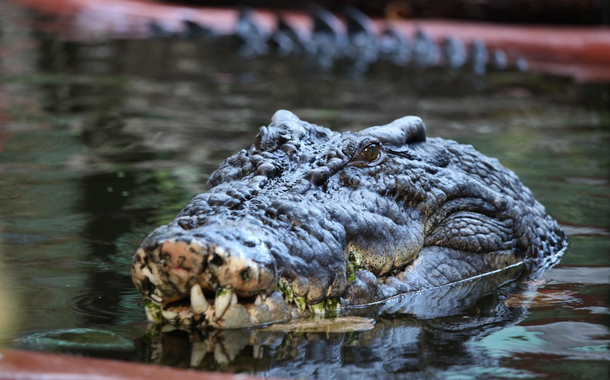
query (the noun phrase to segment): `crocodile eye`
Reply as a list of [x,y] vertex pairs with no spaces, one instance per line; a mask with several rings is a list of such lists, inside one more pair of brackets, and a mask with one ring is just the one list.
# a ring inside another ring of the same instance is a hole
[[362,159],[366,161],[372,162],[377,160],[380,158],[381,154],[381,149],[379,144],[377,143],[372,143],[363,149],[360,154]]

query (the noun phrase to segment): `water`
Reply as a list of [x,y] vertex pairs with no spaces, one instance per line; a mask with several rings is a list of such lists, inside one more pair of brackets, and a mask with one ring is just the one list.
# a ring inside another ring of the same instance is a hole
[[[215,41],[102,39],[84,42],[63,40],[38,28],[43,19],[22,7],[0,0],[0,342],[6,346],[211,370],[252,373],[265,376],[317,378],[441,378],[445,379],[508,378],[609,378],[610,358],[610,181],[609,177],[610,89],[608,85],[576,85],[565,79],[526,74],[493,73],[483,78],[433,69],[419,70],[377,65],[363,78],[351,78],[343,68],[325,76],[311,71],[304,59],[265,57],[246,61],[239,58],[232,47]],[[338,130],[356,130],[390,121],[409,113],[423,117],[431,134],[470,144],[514,170],[569,233],[570,246],[559,265],[534,282],[515,282],[490,292],[485,284],[451,290],[469,295],[406,299],[392,306],[392,313],[381,316],[371,330],[347,333],[231,331],[189,335],[180,330],[160,329],[146,324],[141,297],[132,285],[128,267],[139,243],[154,227],[170,221],[192,196],[203,191],[207,177],[224,158],[251,143],[258,129],[279,108],[289,109],[306,120]],[[429,299],[444,299],[447,303],[428,305]]]

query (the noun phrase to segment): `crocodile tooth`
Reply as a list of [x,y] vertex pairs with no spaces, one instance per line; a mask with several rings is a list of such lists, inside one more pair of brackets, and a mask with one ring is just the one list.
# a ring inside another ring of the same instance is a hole
[[209,305],[205,297],[202,292],[201,286],[199,284],[195,284],[191,289],[190,296],[191,304],[191,308],[194,313],[198,314],[202,314],[208,309]]
[[294,294],[292,284],[288,283],[286,285],[285,283],[282,293],[284,294],[286,303],[290,303],[293,302],[294,298]]
[[234,292],[231,297],[230,304],[231,305],[239,304],[238,303],[238,299],[236,294]]
[[321,315],[325,314],[325,305],[324,301],[317,304],[312,305],[310,304],[307,305],[312,313],[316,315]]
[[172,321],[178,316],[178,313],[175,312],[170,310],[162,310],[162,315],[165,320]]
[[301,313],[303,313],[307,307],[306,298],[304,297],[294,297],[294,301],[297,307]]
[[347,279],[348,281],[352,281],[356,279],[354,267],[351,261],[346,261],[346,265]]
[[260,294],[258,294],[254,302],[254,305],[258,306],[262,305],[262,298]]
[[259,294],[261,297],[263,302],[264,301],[265,301],[267,297],[267,295],[265,294]]
[[341,310],[341,303],[339,298],[327,298],[325,302],[326,310],[332,311],[336,311],[334,312]]
[[151,299],[145,298],[145,313],[149,321],[155,323],[162,323],[162,304],[156,302]]
[[214,306],[214,313],[217,319],[220,319],[230,305],[234,294],[232,289],[219,289],[216,294]]

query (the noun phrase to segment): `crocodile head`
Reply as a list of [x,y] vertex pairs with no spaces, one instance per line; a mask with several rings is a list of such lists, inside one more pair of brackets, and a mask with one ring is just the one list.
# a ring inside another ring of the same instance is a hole
[[275,114],[270,125],[261,128],[252,146],[228,158],[210,177],[207,192],[196,196],[170,224],[158,228],[146,238],[134,257],[132,275],[135,285],[145,295],[148,319],[156,321],[224,328],[253,326],[311,314],[335,313],[343,308],[385,300],[402,293],[443,286],[527,263],[555,261],[565,244],[562,231],[512,172],[467,146],[443,139],[427,139],[423,122],[418,117],[405,117],[383,126],[372,127],[356,133],[339,133],[302,121],[292,113],[282,110]]

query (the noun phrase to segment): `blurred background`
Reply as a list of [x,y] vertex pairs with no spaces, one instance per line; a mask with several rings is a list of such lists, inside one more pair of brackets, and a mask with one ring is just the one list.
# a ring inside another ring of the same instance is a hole
[[[610,349],[610,177],[610,82],[601,74],[610,72],[609,56],[608,2],[591,0],[537,1],[463,1],[319,2],[323,6],[340,13],[346,3],[368,13],[381,26],[388,18],[410,30],[429,30],[426,52],[450,36],[462,36],[469,50],[482,20],[487,34],[476,37],[487,42],[485,72],[473,70],[472,57],[460,67],[450,67],[444,54],[430,65],[376,57],[354,71],[358,58],[334,55],[330,67],[303,52],[276,53],[273,44],[234,38],[239,11],[232,2],[165,2],[114,0],[69,1],[0,0],[0,344],[11,347],[265,376],[316,378],[347,378],[356,374],[372,378],[400,378],[408,374],[416,378],[609,378]],[[561,263],[535,282],[510,284],[493,293],[478,293],[449,312],[433,316],[399,313],[381,316],[372,330],[347,333],[233,331],[194,334],[147,325],[140,294],[133,287],[128,267],[141,240],[158,225],[169,222],[193,196],[204,191],[207,178],[223,159],[251,144],[260,126],[267,125],[276,109],[289,109],[302,119],[340,131],[357,130],[389,122],[404,115],[418,115],[424,119],[430,135],[457,140],[499,160],[516,173],[568,232],[570,245]],[[541,33],[564,33],[582,37],[583,48],[568,44],[533,54],[526,41],[494,37],[493,30],[506,34],[507,24],[536,42]],[[275,24],[258,7],[286,10],[284,2],[251,1],[264,41]],[[505,51],[510,63],[505,69],[495,66],[492,57],[501,42],[511,40]],[[293,7],[291,14],[307,41],[308,15]],[[546,66],[535,64],[540,55],[547,56]],[[415,47],[416,34],[406,36]]]

